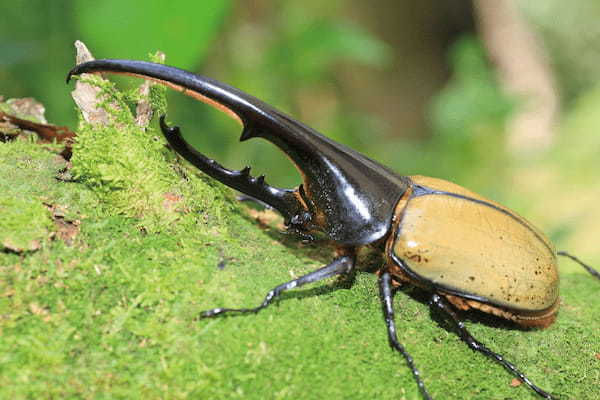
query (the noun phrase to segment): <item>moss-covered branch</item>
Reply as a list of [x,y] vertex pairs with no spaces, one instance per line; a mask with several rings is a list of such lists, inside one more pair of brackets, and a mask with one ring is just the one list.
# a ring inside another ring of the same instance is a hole
[[[160,133],[139,127],[130,112],[129,98],[108,85],[103,87],[104,104],[118,105],[118,111],[108,112],[112,125],[81,124],[73,151],[71,179],[65,179],[66,160],[26,138],[0,144],[0,309],[0,398],[82,398],[323,399],[419,399],[418,391],[404,362],[388,347],[374,275],[362,272],[349,290],[332,281],[285,294],[279,304],[249,317],[197,320],[200,311],[217,306],[245,306],[258,304],[271,287],[319,267],[328,260],[328,252],[315,247],[302,247],[274,229],[261,227],[239,207],[224,188],[189,169],[165,148]],[[598,283],[581,274],[570,274],[561,281],[564,304],[556,324],[544,331],[520,331],[479,316],[468,323],[474,335],[523,369],[541,387],[574,399],[593,399],[597,393],[600,376],[598,312],[600,305]],[[436,398],[503,399],[536,398],[528,389],[511,385],[512,377],[492,362],[466,348],[454,334],[440,327],[417,292],[405,291],[396,295],[397,319],[400,340],[413,355],[429,389]]]

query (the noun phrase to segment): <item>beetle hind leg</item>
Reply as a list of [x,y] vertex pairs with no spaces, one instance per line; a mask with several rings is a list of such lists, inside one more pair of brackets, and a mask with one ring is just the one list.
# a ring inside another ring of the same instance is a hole
[[424,399],[427,400],[432,400],[426,389],[423,381],[418,370],[415,365],[412,357],[398,340],[396,332],[394,317],[392,280],[391,275],[388,271],[384,271],[380,275],[378,282],[379,284],[380,294],[384,316],[387,328],[389,343],[392,348],[397,351],[403,356],[412,372],[414,378]]
[[503,356],[488,349],[485,345],[474,338],[466,328],[463,321],[461,321],[452,307],[441,295],[434,294],[430,301],[430,305],[442,313],[458,332],[461,338],[472,350],[480,352],[497,362],[519,379],[526,384],[539,395],[546,399],[557,399],[534,384],[520,371],[511,363],[505,360]]
[[355,255],[345,255],[335,259],[328,265],[301,277],[279,285],[268,292],[263,301],[259,306],[252,308],[242,308],[238,309],[226,308],[216,308],[205,311],[200,314],[201,318],[206,318],[232,312],[239,313],[256,313],[270,305],[276,298],[286,291],[306,284],[316,282],[336,275],[347,274],[353,271],[355,264]]

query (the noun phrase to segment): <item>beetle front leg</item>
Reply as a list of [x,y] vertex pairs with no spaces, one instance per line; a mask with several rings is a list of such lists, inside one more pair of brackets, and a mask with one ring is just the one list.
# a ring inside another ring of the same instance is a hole
[[521,372],[511,363],[506,360],[501,355],[490,350],[483,344],[474,338],[466,328],[464,322],[460,320],[451,305],[441,295],[434,294],[430,301],[430,305],[433,306],[444,314],[459,333],[462,340],[473,350],[478,351],[496,361],[527,385],[543,398],[548,399],[557,399],[534,384]]
[[326,266],[301,277],[279,285],[269,291],[262,303],[258,306],[253,308],[242,308],[238,309],[224,308],[216,308],[205,311],[201,313],[201,318],[213,317],[222,314],[231,312],[244,313],[256,313],[270,305],[273,301],[285,291],[310,283],[316,282],[336,275],[347,274],[353,271],[355,264],[355,255],[344,255],[336,259]]
[[385,271],[380,276],[378,280],[383,311],[388,333],[389,345],[395,350],[402,354],[413,374],[415,380],[425,400],[432,400],[426,389],[419,372],[415,365],[412,357],[400,343],[397,337],[394,319],[393,301],[393,297],[391,281],[391,276],[389,272]]

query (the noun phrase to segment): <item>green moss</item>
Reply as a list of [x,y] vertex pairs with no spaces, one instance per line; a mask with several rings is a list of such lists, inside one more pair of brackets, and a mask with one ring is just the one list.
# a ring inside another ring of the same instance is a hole
[[165,86],[159,85],[153,85],[150,89],[149,99],[152,108],[157,115],[165,115],[167,111],[166,93],[167,89]]
[[11,108],[6,102],[0,101],[0,112],[10,113],[12,110]]
[[[180,217],[182,212],[196,212],[213,208],[215,201],[224,200],[223,192],[213,188],[203,180],[191,175],[189,180],[180,179],[183,169],[165,147],[162,135],[153,128],[145,129],[136,125],[130,110],[131,99],[115,89],[113,84],[105,81],[98,84],[102,89],[101,96],[105,97],[102,106],[110,116],[110,125],[94,125],[81,121],[76,143],[73,147],[72,172],[75,178],[84,182],[95,190],[107,205],[114,208],[115,212],[139,219],[141,227],[149,231],[160,231]],[[164,92],[157,89],[151,92],[152,103],[159,107],[165,108]],[[210,215],[221,216],[220,212],[215,212]],[[97,83],[96,79],[87,82]]]
[[[150,90],[149,99],[152,109],[155,110],[155,114],[160,115],[166,114],[167,110],[167,104],[166,97],[167,87],[160,85],[151,85]],[[153,54],[149,54],[150,61],[163,64],[164,62],[164,56],[159,51]]]
[[[78,398],[323,399],[421,399],[406,364],[387,344],[375,275],[361,272],[349,290],[334,279],[282,295],[281,302],[253,316],[198,320],[199,312],[217,306],[241,307],[258,304],[270,288],[322,266],[333,256],[321,242],[307,248],[274,230],[262,229],[232,203],[221,185],[198,177],[153,139],[155,131],[145,133],[127,125],[100,129],[85,126],[74,150],[78,181],[68,183],[54,178],[65,163],[29,140],[0,144],[0,198],[4,203],[17,194],[34,202],[57,205],[64,209],[64,221],[78,221],[78,232],[70,244],[57,235],[39,250],[24,254],[0,253],[0,398]],[[571,399],[595,399],[600,375],[598,355],[600,351],[598,282],[581,272],[562,276],[563,305],[557,322],[545,331],[522,331],[476,314],[466,323],[477,338],[504,355],[540,386]],[[503,399],[537,399],[528,388],[511,386],[512,376],[482,355],[473,353],[430,312],[425,299],[417,290],[398,291],[395,301],[399,339],[413,356],[434,398]],[[161,200],[167,192],[181,195],[170,210]],[[23,223],[11,228],[17,236],[30,229]],[[377,262],[360,267],[377,268]]]

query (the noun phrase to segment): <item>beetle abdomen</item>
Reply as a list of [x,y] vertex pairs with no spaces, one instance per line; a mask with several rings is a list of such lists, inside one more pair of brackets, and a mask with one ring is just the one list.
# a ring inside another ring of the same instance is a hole
[[399,265],[412,279],[431,285],[443,292],[512,310],[516,313],[547,315],[547,311],[555,312],[558,299],[558,277],[555,250],[550,241],[526,220],[507,208],[447,181],[427,177],[415,176],[410,177],[414,185],[412,193],[401,210],[397,210],[400,215],[390,256],[396,264],[399,258],[405,265]]

